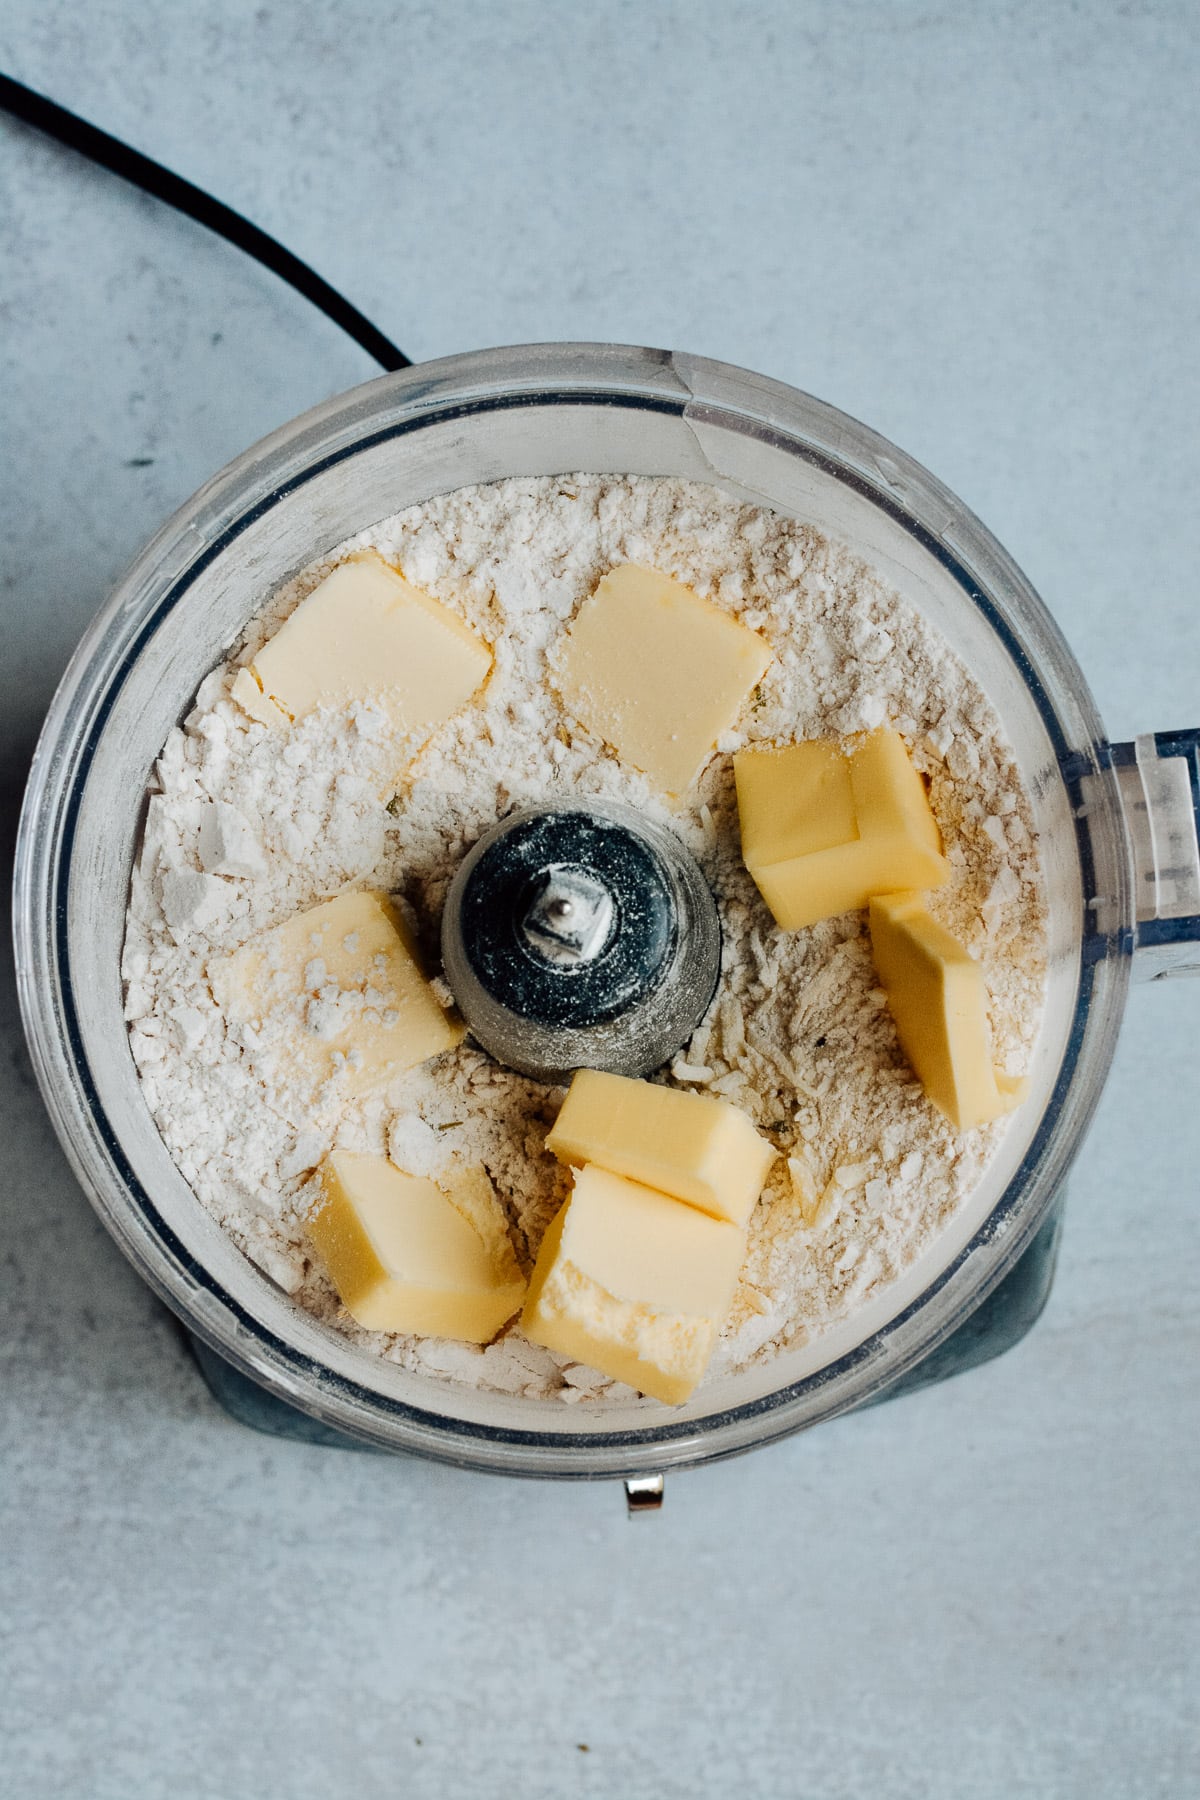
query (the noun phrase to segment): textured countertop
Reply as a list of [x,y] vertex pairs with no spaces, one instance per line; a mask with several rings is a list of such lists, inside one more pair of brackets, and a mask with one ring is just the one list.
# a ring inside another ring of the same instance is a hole
[[[1114,1073],[1074,1177],[1059,1275],[1046,1315],[1020,1347],[987,1368],[744,1459],[670,1480],[662,1514],[630,1525],[619,1487],[522,1484],[274,1441],[233,1424],[208,1397],[172,1323],[101,1232],[51,1136],[23,1048],[4,950],[0,1290],[0,1753],[15,1800],[315,1800],[319,1796],[812,1796],[816,1800],[1183,1796],[1196,1790],[1197,1193],[1200,1162],[1199,983],[1134,990]],[[308,258],[418,359],[499,342],[588,337],[683,347],[769,372],[866,419],[931,467],[985,519],[1050,602],[1116,736],[1200,722],[1196,136],[1200,16],[1187,0],[1088,8],[1052,0],[990,5],[660,3],[239,5],[11,0],[0,30],[0,65],[208,186]],[[373,372],[331,325],[234,251],[28,131],[0,120],[5,424],[0,755],[6,842],[41,714],[79,631],[133,552],[211,471],[279,422]]]

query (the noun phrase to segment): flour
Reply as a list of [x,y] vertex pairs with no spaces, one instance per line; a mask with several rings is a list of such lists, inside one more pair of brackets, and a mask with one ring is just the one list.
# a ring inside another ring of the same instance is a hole
[[[489,1348],[362,1331],[347,1315],[309,1249],[305,1227],[320,1161],[331,1147],[389,1153],[404,1170],[436,1176],[457,1162],[483,1162],[506,1209],[518,1255],[527,1268],[569,1182],[542,1142],[563,1094],[500,1067],[468,1043],[406,1074],[385,1095],[324,1112],[217,1009],[206,973],[210,959],[351,885],[396,891],[433,969],[440,911],[453,872],[478,835],[515,805],[567,795],[612,796],[672,825],[698,859],[718,900],[724,936],[722,980],[712,1010],[660,1080],[733,1100],[781,1152],[751,1223],[745,1269],[712,1369],[733,1371],[818,1335],[893,1279],[925,1248],[976,1185],[1006,1126],[1003,1121],[959,1136],[929,1103],[901,1055],[859,914],[780,934],[741,863],[730,752],[744,744],[898,728],[928,784],[952,873],[929,907],[982,962],[996,1062],[1012,1075],[1026,1068],[1043,1004],[1045,920],[1031,810],[989,702],[939,635],[864,563],[817,531],[687,481],[585,476],[503,482],[441,496],[361,532],[274,597],[265,595],[232,661],[208,676],[156,765],[141,852],[132,881],[123,968],[131,1043],[145,1098],[166,1144],[202,1204],[262,1270],[311,1312],[396,1363],[489,1389],[575,1401],[629,1395],[629,1389],[526,1341],[515,1326]],[[644,562],[685,581],[770,641],[774,662],[684,803],[675,808],[565,713],[555,686],[563,628],[606,570],[622,561]],[[285,732],[254,723],[229,696],[234,675],[338,559],[372,546],[457,613],[494,649],[494,670],[480,697],[421,746],[397,744],[370,704],[313,714]]]

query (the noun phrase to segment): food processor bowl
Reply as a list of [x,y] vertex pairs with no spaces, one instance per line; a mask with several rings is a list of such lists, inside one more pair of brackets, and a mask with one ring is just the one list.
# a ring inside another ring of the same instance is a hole
[[[53,701],[33,764],[18,841],[15,918],[19,990],[37,1077],[63,1147],[105,1225],[146,1280],[202,1341],[274,1394],[330,1427],[377,1446],[512,1475],[626,1479],[643,1496],[663,1471],[745,1451],[867,1402],[901,1379],[963,1324],[1023,1254],[1057,1194],[1101,1093],[1135,963],[1158,975],[1200,966],[1195,824],[1200,784],[1194,731],[1110,746],[1084,680],[1057,627],[1019,569],[968,510],[921,467],[870,430],[815,399],[758,375],[686,355],[605,345],[559,345],[477,352],[387,375],[309,412],[242,455],[186,504],[145,549],[87,631]],[[930,1247],[893,1284],[827,1333],[760,1366],[708,1379],[686,1405],[562,1403],[476,1391],[375,1358],[305,1312],[243,1255],[202,1208],[168,1154],[141,1096],[123,1017],[120,958],[130,874],[154,760],[203,679],[274,590],[352,533],[435,494],[477,483],[576,471],[690,478],[814,525],[870,561],[944,636],[989,694],[1024,775],[1039,835],[1050,916],[1046,1008],[1030,1071],[1031,1099],[1015,1114],[982,1181]]]

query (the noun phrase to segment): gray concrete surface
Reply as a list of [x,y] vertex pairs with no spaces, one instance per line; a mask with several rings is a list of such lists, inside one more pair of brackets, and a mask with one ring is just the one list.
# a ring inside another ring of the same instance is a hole
[[[659,1519],[629,1526],[619,1489],[518,1484],[266,1440],[230,1423],[206,1396],[173,1326],[97,1226],[53,1141],[27,1066],[7,966],[2,987],[0,1758],[14,1800],[308,1800],[326,1796],[809,1796],[825,1800],[1154,1800],[1197,1793],[1196,1409],[1200,986],[1137,991],[1102,1111],[1078,1164],[1059,1279],[1043,1322],[1015,1352],[983,1371],[754,1456],[672,1481]],[[1191,4],[738,4],[271,4],[11,0],[0,27],[0,64],[208,185],[318,265],[418,359],[490,343],[579,336],[683,346],[771,372],[864,417],[930,465],[985,518],[1049,599],[1116,734],[1200,722],[1196,125],[1200,16]],[[196,229],[27,132],[0,121],[4,411],[1,765],[7,835],[39,718],[80,628],[138,544],[217,466],[274,424],[372,372],[362,355],[272,279]]]

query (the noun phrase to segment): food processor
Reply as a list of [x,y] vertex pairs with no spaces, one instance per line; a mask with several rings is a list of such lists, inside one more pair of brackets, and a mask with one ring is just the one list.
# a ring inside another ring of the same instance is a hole
[[[52,1120],[81,1183],[124,1253],[186,1325],[213,1389],[246,1423],[513,1475],[625,1479],[632,1507],[654,1507],[666,1472],[748,1450],[997,1352],[1027,1329],[1047,1291],[1066,1176],[1104,1086],[1131,978],[1200,973],[1200,731],[1181,730],[1110,744],[1074,657],[1027,579],[969,510],[920,466],[865,426],[791,387],[717,362],[650,349],[562,344],[476,352],[389,374],[311,411],[248,451],[206,485],[147,546],[85,634],[50,709],[30,775],[17,852],[15,921],[19,991],[35,1068]],[[270,593],[354,532],[432,496],[475,483],[580,472],[690,478],[814,526],[862,556],[938,629],[988,694],[1021,769],[1038,830],[1048,911],[1048,973],[1044,1016],[1029,1072],[1031,1097],[1012,1118],[981,1181],[929,1247],[893,1283],[819,1338],[733,1374],[715,1375],[677,1409],[637,1401],[574,1405],[477,1391],[373,1357],[305,1312],[244,1256],[201,1207],[166,1150],[142,1098],[124,1024],[119,968],[129,882],[152,769],[166,736]]]

